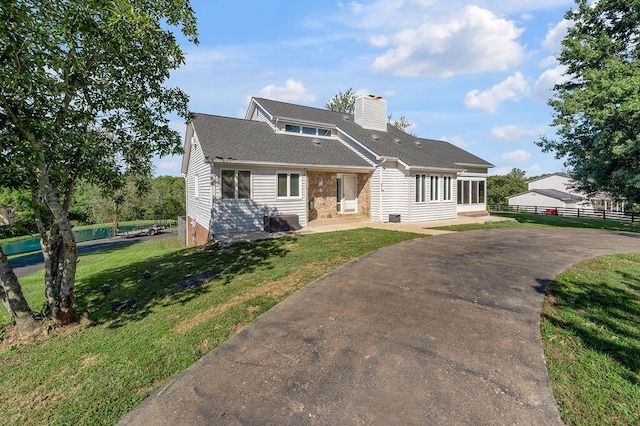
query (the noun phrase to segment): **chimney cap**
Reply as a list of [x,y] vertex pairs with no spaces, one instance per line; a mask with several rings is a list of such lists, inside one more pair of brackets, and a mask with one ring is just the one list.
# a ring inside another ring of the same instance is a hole
[[368,96],[371,98],[375,100],[379,100],[382,99],[382,96],[378,96],[370,94]]

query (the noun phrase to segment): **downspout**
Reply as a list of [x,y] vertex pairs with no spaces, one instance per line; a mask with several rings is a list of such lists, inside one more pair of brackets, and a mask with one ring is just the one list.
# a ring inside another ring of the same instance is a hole
[[210,164],[210,178],[209,185],[211,192],[211,198],[210,217],[211,217],[209,225],[209,241],[213,241],[215,238],[216,221],[215,220],[216,215],[215,202],[214,202],[216,194],[215,193],[216,188],[215,181],[215,174],[214,165],[212,161]]
[[384,174],[383,173],[384,167],[380,164],[381,170],[380,168],[379,197],[379,220],[382,224],[383,220],[383,178]]

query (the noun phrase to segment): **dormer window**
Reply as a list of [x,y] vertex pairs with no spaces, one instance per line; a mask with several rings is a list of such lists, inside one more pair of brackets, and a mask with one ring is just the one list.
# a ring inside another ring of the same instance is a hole
[[289,124],[285,124],[284,130],[287,132],[306,135],[313,136],[318,136],[331,137],[331,130],[329,129],[313,127],[308,126],[304,126]]

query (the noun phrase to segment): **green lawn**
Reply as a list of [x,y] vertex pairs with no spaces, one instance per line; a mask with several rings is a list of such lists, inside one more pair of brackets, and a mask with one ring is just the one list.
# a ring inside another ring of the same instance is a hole
[[598,229],[619,231],[636,232],[640,232],[640,223],[633,224],[611,220],[607,220],[586,218],[573,218],[558,216],[527,213],[505,212],[491,212],[491,216],[509,218],[515,219],[516,222],[510,221],[490,222],[482,224],[469,224],[448,226],[433,228],[434,229],[456,231],[463,231],[485,229],[491,229],[509,227],[532,226],[569,227]]
[[[206,247],[182,249],[177,239],[154,240],[116,247],[82,256],[78,266],[77,307],[89,313],[90,323],[63,329],[44,342],[14,347],[0,351],[0,398],[1,424],[113,424],[155,390],[258,316],[299,288],[358,256],[381,247],[420,236],[415,234],[363,228],[349,231],[309,235],[234,246],[229,251]],[[22,279],[25,292],[34,309],[43,305],[42,273]],[[185,282],[184,277],[206,277],[202,283]],[[114,311],[112,306],[135,302],[135,306]],[[0,323],[6,323],[8,318],[4,312],[0,316]]]
[[548,288],[542,314],[541,329],[548,369],[554,393],[563,420],[566,424],[579,425],[624,425],[639,424],[640,414],[640,254],[622,254],[591,259],[574,266],[558,277]]

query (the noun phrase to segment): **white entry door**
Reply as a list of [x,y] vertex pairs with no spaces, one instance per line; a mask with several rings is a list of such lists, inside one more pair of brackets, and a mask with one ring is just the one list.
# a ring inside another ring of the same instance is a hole
[[341,201],[342,213],[357,213],[357,177],[354,175],[343,175],[342,178],[343,185],[342,186],[342,199]]

